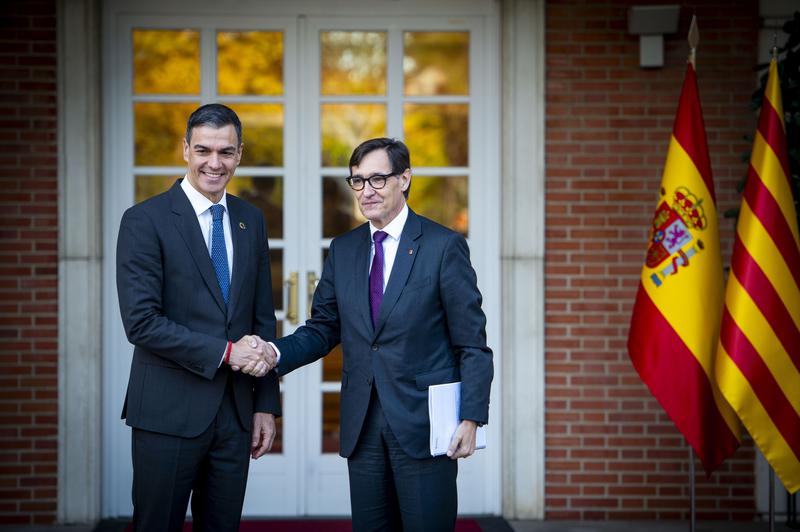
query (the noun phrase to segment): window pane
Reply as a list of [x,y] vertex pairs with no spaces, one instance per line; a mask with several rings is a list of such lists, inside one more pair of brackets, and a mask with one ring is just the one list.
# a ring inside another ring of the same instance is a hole
[[386,93],[386,46],[387,38],[385,32],[356,32],[334,31],[320,33],[321,52],[321,95],[382,95]]
[[464,176],[430,177],[414,175],[412,179],[412,184],[408,204],[414,211],[456,231],[468,237],[468,178]]
[[404,134],[405,142],[409,149],[412,163],[415,167],[428,166],[468,166],[468,104],[404,104]]
[[166,191],[174,184],[177,179],[184,176],[173,175],[175,176],[163,176],[135,175],[135,203],[139,203],[149,198]]
[[337,392],[326,392],[322,394],[322,453],[337,453],[339,450],[339,416],[340,394]]
[[235,175],[228,184],[227,191],[260,208],[264,215],[267,225],[268,237],[274,239],[283,239],[283,177],[246,177]]
[[340,344],[324,357],[323,356],[322,380],[326,382],[340,382],[342,376],[343,354],[341,344]]
[[186,123],[191,113],[198,107],[199,103],[161,103],[139,102],[134,104],[135,149],[134,158],[134,164],[138,166],[185,166],[182,140],[185,134]]
[[134,29],[133,34],[133,72],[134,94],[200,94],[200,39],[199,32],[190,30],[144,30]]
[[217,79],[218,93],[222,95],[283,95],[283,34],[278,32],[248,31],[250,32],[218,32],[217,37],[217,62],[218,70]]
[[356,146],[365,140],[386,135],[386,106],[382,104],[321,104],[322,160],[322,166],[347,166],[352,152]]
[[403,61],[404,79],[404,91],[406,95],[469,95],[469,32],[404,32],[404,57]]
[[283,165],[283,144],[284,110],[282,104],[228,104],[239,116],[242,123],[242,135],[244,145],[241,166],[275,166],[279,167]]
[[322,230],[324,238],[331,238],[342,234],[347,231],[356,227],[365,221],[359,210],[355,196],[343,177],[324,177],[322,181],[323,225]]

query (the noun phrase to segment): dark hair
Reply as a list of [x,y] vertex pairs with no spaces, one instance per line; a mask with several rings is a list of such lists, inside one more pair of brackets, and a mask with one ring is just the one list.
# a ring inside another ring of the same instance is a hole
[[[373,151],[381,149],[385,150],[390,161],[392,173],[397,174],[401,174],[407,169],[411,169],[409,152],[407,146],[400,140],[388,138],[373,138],[362,143],[353,151],[349,163],[349,169],[359,165],[365,156]],[[409,185],[404,192],[404,195],[407,200],[410,191],[411,185],[409,181]]]
[[217,103],[210,103],[197,108],[190,116],[188,120],[185,135],[186,143],[190,144],[192,130],[196,127],[207,125],[218,129],[228,125],[233,125],[237,135],[238,145],[242,145],[242,126],[238,117],[234,111],[227,106]]

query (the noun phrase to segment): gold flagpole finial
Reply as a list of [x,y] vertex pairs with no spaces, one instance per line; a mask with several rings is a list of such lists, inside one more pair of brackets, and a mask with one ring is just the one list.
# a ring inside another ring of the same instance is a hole
[[695,63],[696,49],[699,43],[699,32],[696,17],[696,15],[693,15],[690,27],[688,34],[688,40],[690,48],[689,62],[695,67]]

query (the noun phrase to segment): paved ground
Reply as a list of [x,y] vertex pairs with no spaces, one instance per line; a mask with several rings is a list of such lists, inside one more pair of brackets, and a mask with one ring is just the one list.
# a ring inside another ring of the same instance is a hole
[[[689,523],[680,521],[621,522],[584,522],[562,521],[511,521],[510,524],[515,532],[689,532]],[[767,522],[750,523],[728,522],[697,522],[696,532],[769,532],[769,527]],[[789,532],[794,530],[781,523],[777,523],[773,532]]]
[[[583,522],[561,521],[509,521],[511,528],[514,532],[689,532],[689,522],[672,521],[656,522]],[[707,522],[698,522],[696,532],[769,532],[768,523],[764,522],[755,523]],[[0,532],[93,532],[93,528],[85,526],[0,526]],[[486,532],[503,532],[509,528],[498,520],[486,520]],[[784,523],[777,523],[774,532],[793,532],[800,529],[787,527]],[[107,523],[101,529],[108,530]]]

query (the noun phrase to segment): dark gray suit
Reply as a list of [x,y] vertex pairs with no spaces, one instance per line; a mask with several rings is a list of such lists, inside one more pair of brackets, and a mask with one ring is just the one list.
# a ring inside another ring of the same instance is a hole
[[[228,340],[235,341],[248,334],[256,334],[265,339],[274,338],[276,323],[272,301],[267,234],[262,212],[234,196],[227,195],[234,256],[229,304],[225,304],[195,212],[178,181],[168,191],[128,209],[122,218],[117,246],[117,284],[121,314],[128,340],[135,346],[122,418],[133,428],[134,493],[136,525],[144,530],[169,529],[166,519],[183,521],[187,502],[184,495],[175,495],[170,519],[147,505],[153,499],[173,496],[171,491],[182,491],[174,483],[189,482],[195,498],[207,488],[201,481],[209,466],[209,447],[224,460],[234,461],[243,474],[231,473],[235,485],[224,488],[243,496],[249,457],[249,436],[254,411],[280,414],[280,399],[277,378],[274,371],[259,380],[220,364]],[[173,464],[163,457],[173,447],[201,441],[210,440],[197,448],[196,465]],[[211,430],[222,426],[238,434],[235,448],[216,449]],[[235,513],[237,524],[242,504],[233,499],[212,510],[216,513]],[[185,479],[180,477],[171,466],[183,471]],[[202,518],[203,508],[196,509],[192,510]]]
[[[417,460],[435,460],[441,474],[434,471],[429,479],[435,489],[437,477],[442,479],[441,490],[451,490],[455,498],[455,463],[446,457],[430,459],[427,390],[429,385],[462,381],[461,418],[483,423],[488,422],[490,385],[493,374],[492,352],[486,344],[485,319],[467,244],[462,236],[409,210],[382,302],[377,326],[373,329],[368,296],[370,251],[371,247],[369,224],[365,224],[333,240],[314,299],[311,319],[293,334],[275,342],[281,353],[278,371],[282,375],[323,356],[341,342],[344,354],[342,378],[340,428],[341,455],[352,459],[358,454],[365,435],[373,429],[388,435],[405,455]],[[351,468],[351,498],[354,490],[374,488],[354,482]],[[360,508],[353,504],[354,525],[361,521]]]

